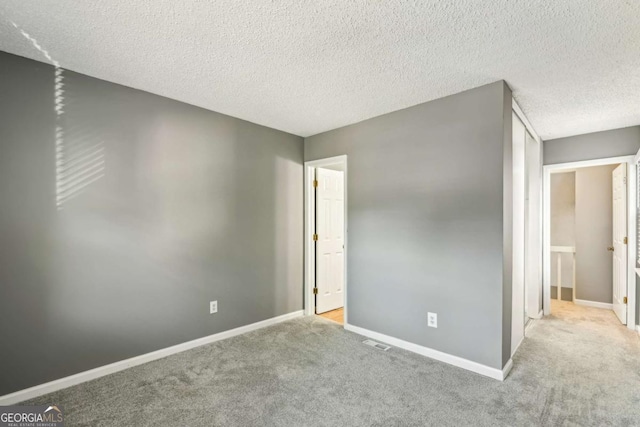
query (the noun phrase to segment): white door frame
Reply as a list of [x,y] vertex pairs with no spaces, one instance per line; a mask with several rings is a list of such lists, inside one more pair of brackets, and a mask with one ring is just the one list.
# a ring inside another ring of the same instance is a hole
[[315,315],[315,297],[312,290],[315,286],[315,244],[313,238],[315,231],[315,201],[313,183],[315,178],[314,173],[316,168],[338,165],[342,165],[344,170],[344,222],[345,226],[344,235],[344,255],[345,259],[344,270],[344,324],[347,325],[348,313],[348,283],[347,279],[348,259],[348,218],[347,214],[348,198],[348,181],[347,158],[345,155],[305,162],[304,167],[304,276],[304,315]]
[[[525,290],[526,294],[525,301],[529,301],[525,310],[530,319],[540,319],[543,315],[543,311],[539,308],[543,307],[542,293],[543,257],[542,258],[543,240],[543,142],[514,98],[512,101],[512,110],[518,117],[524,125],[527,131],[538,145],[539,164],[535,170],[529,170],[529,152],[525,151],[526,176],[531,179],[530,173],[535,172],[539,187],[537,194],[529,194],[529,202],[526,213],[528,216],[525,231],[526,235],[525,242],[525,271],[534,266],[535,277],[525,273]],[[530,208],[537,201],[538,209],[534,210]]]
[[550,315],[550,287],[551,283],[550,276],[551,271],[550,242],[550,182],[552,173],[569,172],[579,168],[627,163],[628,167],[627,184],[627,217],[628,243],[627,294],[628,298],[627,311],[627,328],[635,330],[636,294],[635,278],[636,274],[635,268],[636,258],[635,254],[636,244],[636,187],[637,177],[635,165],[635,155],[565,163],[548,165],[543,166],[543,207],[544,211],[543,219],[543,303],[544,315]]

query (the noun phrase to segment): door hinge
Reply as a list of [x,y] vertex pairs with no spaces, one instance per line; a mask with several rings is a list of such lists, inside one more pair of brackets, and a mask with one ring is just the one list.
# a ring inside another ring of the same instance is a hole
[[318,289],[319,288],[315,287],[313,289],[313,294],[316,295],[318,294]]
[[623,297],[623,303],[626,304],[628,303],[628,301],[627,297]]
[[626,237],[625,236],[623,240],[624,244],[628,244],[628,238]]
[[313,182],[313,187],[316,188],[318,187],[318,182],[319,181],[315,180]]
[[318,234],[313,234],[313,240],[316,241],[318,240]]

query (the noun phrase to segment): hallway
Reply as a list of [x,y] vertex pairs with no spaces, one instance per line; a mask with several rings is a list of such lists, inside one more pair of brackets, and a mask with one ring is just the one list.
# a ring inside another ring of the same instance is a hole
[[562,320],[569,322],[577,322],[582,321],[586,322],[583,326],[597,329],[596,324],[603,328],[610,332],[612,331],[608,328],[619,329],[627,332],[627,329],[616,317],[612,310],[598,308],[594,308],[582,305],[575,304],[570,301],[559,301],[556,299],[551,299],[551,316],[546,319]]
[[[640,425],[640,336],[620,323],[613,311],[576,305],[570,302],[552,300],[551,315],[536,322],[527,333],[527,338],[514,357],[515,367],[508,381],[524,382],[525,388],[522,392],[529,394],[532,400],[544,404],[540,419],[543,425],[563,425],[576,423],[582,425]],[[634,408],[632,414],[628,408]]]

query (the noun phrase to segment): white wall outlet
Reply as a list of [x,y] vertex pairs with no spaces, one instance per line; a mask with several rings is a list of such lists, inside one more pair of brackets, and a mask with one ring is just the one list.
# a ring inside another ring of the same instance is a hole
[[210,301],[210,314],[212,314],[217,313],[218,309],[218,305],[217,301]]
[[437,328],[437,313],[434,313],[428,312],[428,326],[430,327]]

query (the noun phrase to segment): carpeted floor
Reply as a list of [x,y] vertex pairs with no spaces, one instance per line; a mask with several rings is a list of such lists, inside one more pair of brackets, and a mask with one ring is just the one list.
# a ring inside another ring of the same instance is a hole
[[445,426],[449,425],[506,426],[640,425],[640,337],[619,324],[611,311],[576,306],[571,303],[555,302],[552,316],[535,323],[514,359],[514,368],[504,383],[490,379],[395,348],[385,352],[362,344],[362,337],[343,330],[340,325],[315,316],[305,317],[159,360],[35,399],[27,404],[59,404],[66,412],[66,426]]

